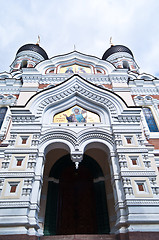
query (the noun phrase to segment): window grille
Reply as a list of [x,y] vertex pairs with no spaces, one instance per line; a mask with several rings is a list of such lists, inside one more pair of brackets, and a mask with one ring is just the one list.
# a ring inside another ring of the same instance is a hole
[[147,123],[149,128],[150,132],[159,132],[159,130],[156,124],[155,120],[151,111],[151,109],[146,107],[147,108],[143,108],[143,112]]

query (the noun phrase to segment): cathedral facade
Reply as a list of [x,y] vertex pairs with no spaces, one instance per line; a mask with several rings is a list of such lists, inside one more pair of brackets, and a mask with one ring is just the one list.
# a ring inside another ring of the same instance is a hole
[[159,163],[159,79],[149,74],[139,72],[139,68],[130,49],[122,45],[112,45],[103,55],[101,59],[75,51],[49,58],[44,49],[37,44],[26,44],[17,51],[15,59],[10,67],[10,72],[0,72],[0,239],[6,240],[21,239],[39,240],[56,239],[103,239],[116,240],[159,239],[159,175],[158,171]]

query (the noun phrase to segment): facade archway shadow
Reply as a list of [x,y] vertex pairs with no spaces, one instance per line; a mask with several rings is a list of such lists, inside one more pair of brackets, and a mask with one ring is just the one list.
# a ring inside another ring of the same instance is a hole
[[57,235],[80,234],[106,234],[110,233],[109,219],[108,212],[105,189],[105,180],[103,172],[101,168],[97,162],[91,157],[85,154],[84,153],[83,160],[79,166],[78,170],[75,169],[75,165],[71,160],[69,153],[59,159],[53,166],[50,171],[49,175],[48,188],[46,209],[45,214],[45,218],[44,235]]

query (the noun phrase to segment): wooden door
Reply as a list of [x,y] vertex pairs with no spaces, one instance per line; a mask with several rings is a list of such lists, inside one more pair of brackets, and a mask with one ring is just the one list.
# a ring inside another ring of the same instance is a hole
[[93,177],[90,172],[89,169],[81,165],[77,171],[74,165],[72,165],[63,170],[60,178],[59,189],[58,209],[57,230],[57,234],[90,234],[97,233],[96,207],[95,202],[95,197],[93,183]]

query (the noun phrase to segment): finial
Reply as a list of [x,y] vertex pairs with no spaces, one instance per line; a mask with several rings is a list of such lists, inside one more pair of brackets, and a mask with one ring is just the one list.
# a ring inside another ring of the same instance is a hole
[[79,166],[79,162],[75,162],[75,167],[77,170]]
[[76,47],[74,43],[74,51],[76,51]]
[[115,45],[112,43],[112,37],[110,37],[110,45],[113,46]]
[[37,45],[41,44],[40,43],[40,36],[38,34],[38,40],[36,44]]

